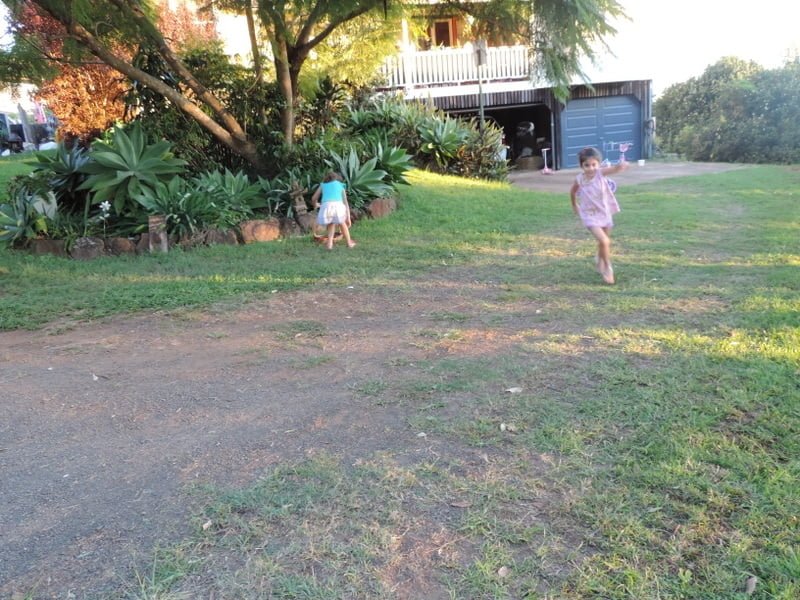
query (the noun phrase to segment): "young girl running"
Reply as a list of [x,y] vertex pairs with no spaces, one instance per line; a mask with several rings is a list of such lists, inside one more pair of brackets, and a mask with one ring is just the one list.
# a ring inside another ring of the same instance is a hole
[[614,194],[616,186],[606,176],[625,170],[629,163],[622,161],[610,167],[601,167],[602,155],[596,148],[584,148],[577,156],[583,173],[578,175],[570,190],[570,196],[573,212],[580,217],[584,225],[596,238],[598,246],[595,264],[605,283],[613,284],[615,280],[610,257],[610,233],[613,226],[612,216],[621,210]]
[[317,223],[326,226],[327,231],[326,249],[331,250],[333,246],[335,228],[338,225],[346,241],[349,248],[355,247],[355,242],[350,238],[349,228],[352,224],[350,211],[345,187],[339,174],[332,171],[326,174],[323,180],[312,196],[312,202],[315,209],[319,208]]

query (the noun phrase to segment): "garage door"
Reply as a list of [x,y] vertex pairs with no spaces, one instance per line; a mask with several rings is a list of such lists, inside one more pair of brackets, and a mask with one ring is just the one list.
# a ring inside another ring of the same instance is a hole
[[577,153],[584,147],[592,146],[601,150],[605,158],[615,162],[620,158],[620,144],[632,143],[632,147],[624,153],[628,161],[639,159],[641,154],[642,132],[641,105],[634,96],[613,96],[571,100],[561,114],[561,164],[565,167],[578,167]]

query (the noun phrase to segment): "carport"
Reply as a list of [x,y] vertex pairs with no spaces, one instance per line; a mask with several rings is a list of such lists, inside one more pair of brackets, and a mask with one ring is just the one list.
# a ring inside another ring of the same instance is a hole
[[[518,124],[533,123],[535,155],[540,156],[543,148],[548,148],[548,166],[554,169],[577,167],[577,152],[585,146],[596,146],[611,161],[619,160],[621,152],[620,144],[629,144],[629,149],[624,153],[628,161],[652,157],[652,96],[650,79],[572,86],[568,100],[563,104],[554,97],[551,87],[488,93],[484,94],[484,114],[487,119],[493,119],[504,131],[512,166],[519,155],[520,145],[517,138]],[[477,94],[439,96],[433,100],[436,106],[455,116],[477,116],[480,100]]]

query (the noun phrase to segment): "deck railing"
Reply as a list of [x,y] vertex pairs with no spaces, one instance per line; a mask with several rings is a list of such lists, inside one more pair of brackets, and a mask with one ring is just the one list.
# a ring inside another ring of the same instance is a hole
[[[381,70],[389,89],[410,89],[421,87],[453,85],[478,82],[479,71],[474,50],[469,48],[445,48],[428,51],[408,51],[387,59]],[[486,63],[482,68],[480,75],[483,82],[524,80],[529,78],[530,72],[527,47],[523,46],[487,47]]]

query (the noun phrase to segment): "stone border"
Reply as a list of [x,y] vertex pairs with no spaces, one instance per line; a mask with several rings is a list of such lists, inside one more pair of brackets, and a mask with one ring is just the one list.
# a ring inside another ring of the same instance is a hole
[[[266,219],[253,219],[241,222],[236,230],[209,229],[187,239],[166,239],[162,231],[147,232],[131,238],[115,237],[106,238],[94,237],[78,237],[68,249],[66,240],[44,239],[29,240],[27,247],[32,254],[37,255],[47,254],[79,260],[90,260],[104,256],[137,255],[164,252],[170,247],[180,247],[186,249],[198,246],[223,244],[234,245],[274,241],[282,238],[297,237],[312,233],[312,239],[316,239],[316,211],[299,213],[293,218],[270,217]],[[357,220],[363,217],[376,219],[386,217],[397,209],[397,199],[393,197],[376,198],[366,206],[363,211],[353,211],[353,219]]]

